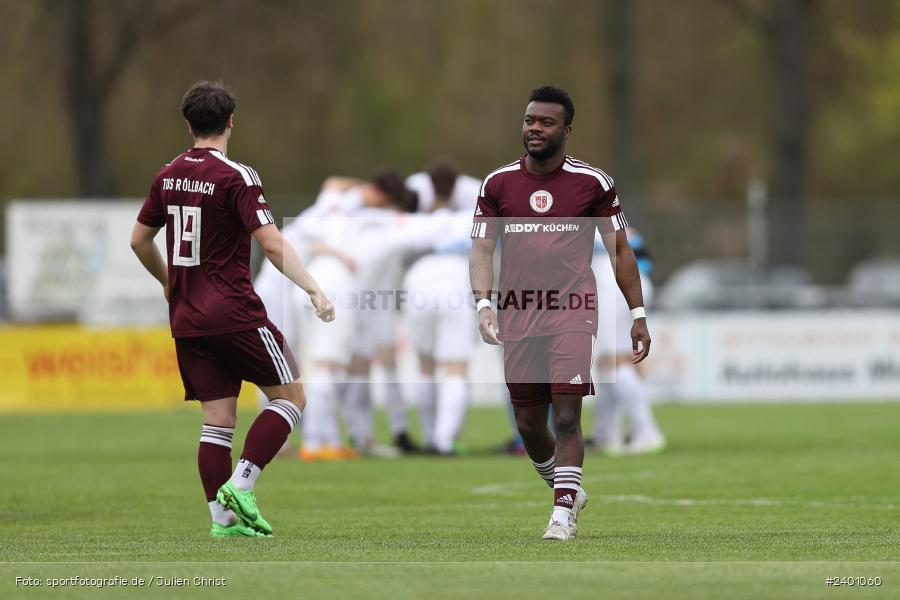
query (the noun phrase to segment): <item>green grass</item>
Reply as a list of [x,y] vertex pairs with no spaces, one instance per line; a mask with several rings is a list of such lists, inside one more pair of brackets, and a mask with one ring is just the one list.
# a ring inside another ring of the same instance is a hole
[[[142,414],[13,415],[0,418],[3,495],[0,514],[7,526],[0,539],[0,597],[122,595],[126,589],[15,587],[15,576],[227,577],[228,588],[149,588],[130,592],[171,597],[217,597],[254,592],[315,597],[541,597],[563,591],[569,597],[687,598],[886,597],[900,597],[900,518],[900,404],[665,406],[656,411],[670,441],[667,451],[657,456],[620,458],[586,457],[584,485],[592,500],[580,519],[578,540],[563,544],[542,542],[540,538],[553,497],[525,458],[489,454],[508,434],[506,417],[500,409],[472,411],[463,441],[470,453],[458,459],[417,458],[306,465],[294,460],[278,460],[265,471],[257,487],[259,503],[277,533],[271,540],[209,540],[208,512],[196,472],[195,456],[200,420],[197,410]],[[826,588],[825,576],[881,576],[880,588]],[[253,414],[243,414],[239,432],[244,434]]]

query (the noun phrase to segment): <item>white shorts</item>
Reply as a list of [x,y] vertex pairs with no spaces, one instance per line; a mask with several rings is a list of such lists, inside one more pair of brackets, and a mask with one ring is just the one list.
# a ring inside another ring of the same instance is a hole
[[[594,356],[632,355],[631,329],[633,321],[629,308],[615,280],[608,255],[604,253],[594,255],[592,266],[597,281],[599,317],[598,334],[594,349]],[[641,282],[645,307],[650,305],[653,297],[653,285],[647,276],[641,273]]]
[[301,317],[304,342],[301,346],[305,361],[327,361],[345,364],[349,361],[351,350],[351,338],[353,333],[355,312],[348,301],[354,287],[354,276],[338,259],[331,256],[319,256],[311,261],[308,266],[308,271],[335,305],[335,320],[329,323],[324,323],[315,315],[308,295],[302,290],[295,287],[294,304]]
[[380,347],[395,345],[397,337],[398,313],[393,308],[395,300],[386,298],[387,307],[381,304],[382,298],[378,298],[374,310],[367,306],[363,307],[358,306],[354,311],[354,326],[351,344],[351,350],[354,355],[369,358],[373,357]]
[[417,352],[430,355],[440,362],[467,362],[476,349],[478,321],[471,299],[471,290],[468,279],[468,266],[466,258],[458,255],[431,255],[418,260],[408,272],[404,282],[404,287],[408,295],[408,300],[405,305],[405,314],[409,337]]

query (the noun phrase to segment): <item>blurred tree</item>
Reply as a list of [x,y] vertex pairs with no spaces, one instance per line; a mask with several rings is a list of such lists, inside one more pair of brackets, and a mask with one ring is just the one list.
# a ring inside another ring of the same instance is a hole
[[772,130],[769,177],[769,245],[771,262],[777,264],[799,264],[803,251],[803,232],[805,221],[808,170],[815,95],[813,88],[813,44],[822,4],[819,0],[767,0],[761,3],[750,0],[731,0],[730,4],[764,39],[771,80],[770,97],[770,111],[773,125]]
[[[628,198],[640,198],[641,173],[638,144],[639,140],[636,83],[638,76],[638,63],[636,59],[636,4],[631,0],[607,0],[606,25],[604,34],[606,57],[609,68],[608,94],[610,98],[611,141],[612,151],[611,156],[614,167],[618,189],[627,190]],[[635,217],[640,213],[640,206],[636,206]]]
[[[62,71],[64,97],[71,129],[72,148],[78,181],[77,192],[80,196],[96,197],[111,196],[117,192],[112,178],[106,126],[110,100],[117,84],[140,46],[171,27],[186,24],[201,11],[202,5],[195,2],[166,3],[147,0],[116,3],[116,10],[110,10],[107,3],[94,0],[75,0],[48,4],[49,12],[63,20],[66,58]],[[107,42],[106,52],[101,52],[99,40]]]

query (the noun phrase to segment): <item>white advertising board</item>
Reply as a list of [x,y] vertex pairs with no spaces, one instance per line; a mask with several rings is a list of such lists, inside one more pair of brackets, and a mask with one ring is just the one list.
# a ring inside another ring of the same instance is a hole
[[674,315],[654,314],[649,320],[653,342],[651,355],[645,369],[657,400],[706,401],[806,399],[815,400],[900,399],[900,312],[843,310],[812,312],[753,312]]
[[[6,227],[9,302],[12,319],[19,321],[52,320],[78,320],[88,323],[113,324],[124,323],[151,324],[166,323],[167,309],[159,284],[143,270],[129,245],[131,232],[141,205],[139,201],[112,201],[61,200],[57,201],[14,201],[7,206]],[[158,235],[156,241],[165,257],[165,236]]]

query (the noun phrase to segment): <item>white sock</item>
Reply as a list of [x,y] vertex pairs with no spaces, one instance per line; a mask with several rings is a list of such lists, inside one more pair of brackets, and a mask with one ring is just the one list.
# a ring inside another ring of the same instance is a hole
[[615,384],[610,383],[595,384],[596,394],[592,439],[597,443],[612,446],[621,446],[622,440],[622,435],[621,431],[623,412]]
[[649,389],[632,364],[624,364],[617,369],[615,386],[617,394],[629,420],[629,433],[631,439],[647,436],[661,435],[657,424],[653,416],[649,401]]
[[436,402],[436,386],[431,376],[423,374],[421,379],[417,385],[417,403],[419,420],[423,439],[426,446],[434,446]]
[[539,463],[532,461],[533,466],[538,473],[545,481],[549,487],[553,488],[554,484],[555,470],[555,457],[551,456],[548,460],[542,463]]
[[252,490],[261,471],[259,467],[253,463],[245,459],[240,459],[234,472],[230,479],[233,484],[239,489],[245,491]]
[[323,369],[314,369],[306,385],[306,389],[309,400],[307,404],[303,426],[304,447],[309,450],[316,451],[323,446],[337,446],[341,445],[339,425],[337,419],[338,388],[334,375],[331,371]]
[[[574,490],[576,495],[581,489],[581,485],[583,470],[581,467],[571,466],[563,466],[555,468],[554,490],[565,489],[570,490]],[[575,497],[571,497],[571,507],[555,505],[551,516],[551,520],[564,524],[568,524],[574,510]]]
[[358,449],[366,451],[373,441],[373,414],[370,393],[370,384],[367,377],[355,376],[349,376],[346,386],[345,412],[350,436]]
[[208,503],[212,518],[212,521],[224,526],[229,526],[235,522],[236,518],[232,511],[219,504],[215,500]]
[[456,376],[439,377],[434,439],[434,446],[441,452],[448,453],[452,451],[455,442],[462,428],[465,418],[468,402],[468,387],[466,382],[462,377]]
[[397,379],[397,374],[395,369],[385,369],[385,374],[386,380],[381,384],[386,415],[388,419],[390,431],[395,436],[408,431],[408,421],[406,408],[401,387]]
[[331,387],[321,406],[320,417],[318,422],[320,439],[323,445],[331,447],[339,447],[343,446],[343,438],[339,421],[338,410],[341,400],[340,395],[341,389],[341,385],[335,382]]

